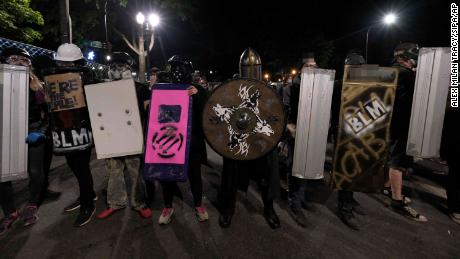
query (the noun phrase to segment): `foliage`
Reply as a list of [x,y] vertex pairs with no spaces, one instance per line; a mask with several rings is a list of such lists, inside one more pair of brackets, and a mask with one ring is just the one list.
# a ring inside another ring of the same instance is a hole
[[31,42],[42,38],[42,34],[40,32],[35,26],[44,24],[44,20],[42,14],[38,11],[35,10],[30,7],[30,0],[0,0],[0,28],[2,32],[1,36],[13,39],[27,42]]

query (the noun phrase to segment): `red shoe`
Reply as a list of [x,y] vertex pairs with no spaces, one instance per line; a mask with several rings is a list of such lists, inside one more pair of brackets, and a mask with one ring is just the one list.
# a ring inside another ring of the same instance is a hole
[[114,209],[110,207],[108,207],[108,208],[100,213],[96,216],[99,219],[103,219],[107,218],[115,213],[115,212],[121,210],[119,209]]
[[141,217],[146,218],[151,218],[152,216],[152,210],[150,208],[146,207],[143,207],[137,210],[139,213]]

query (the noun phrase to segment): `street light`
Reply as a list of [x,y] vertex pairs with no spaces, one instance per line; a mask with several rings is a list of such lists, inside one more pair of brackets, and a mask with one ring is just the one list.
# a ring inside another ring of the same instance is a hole
[[148,15],[148,20],[146,23],[146,18],[142,12],[139,12],[136,16],[136,22],[140,25],[139,42],[139,79],[141,82],[145,82],[145,58],[146,54],[144,48],[144,42],[145,44],[144,35],[144,24],[146,27],[148,31],[149,29],[149,25],[150,23],[150,28],[152,35],[152,39],[150,44],[149,51],[153,46],[153,39],[154,27],[158,26],[160,22],[160,18],[157,14],[153,13]]
[[145,16],[140,12],[136,15],[136,20],[138,24],[142,25],[143,24],[145,20]]
[[291,71],[292,75],[296,75],[297,71],[294,69]]
[[[396,22],[397,18],[397,16],[396,15],[392,13],[387,13],[382,19],[383,24],[388,25],[388,26],[393,24]],[[366,65],[368,62],[368,43],[369,33],[372,28],[375,25],[371,25],[368,29],[366,35],[366,39],[365,54],[366,56],[365,55]]]
[[159,25],[160,21],[160,19],[158,15],[156,14],[150,14],[148,20],[152,27],[155,27]]
[[384,16],[383,20],[384,24],[390,25],[394,23],[395,23],[395,22],[397,18],[395,14],[391,13],[390,13],[385,16]]

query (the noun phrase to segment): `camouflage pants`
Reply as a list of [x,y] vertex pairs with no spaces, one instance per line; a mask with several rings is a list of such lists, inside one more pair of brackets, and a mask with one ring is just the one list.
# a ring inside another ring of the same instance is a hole
[[108,205],[112,208],[117,209],[125,207],[128,205],[128,199],[127,186],[125,182],[124,169],[126,168],[130,178],[131,186],[130,198],[131,208],[138,209],[145,206],[145,188],[140,171],[140,160],[139,156],[126,156],[124,157],[106,158],[107,168],[109,172],[108,178],[107,201]]

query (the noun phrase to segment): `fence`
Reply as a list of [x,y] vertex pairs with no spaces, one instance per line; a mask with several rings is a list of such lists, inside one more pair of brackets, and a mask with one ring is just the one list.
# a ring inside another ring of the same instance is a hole
[[[50,50],[42,48],[28,44],[0,37],[0,51],[5,48],[12,47],[16,47],[24,49],[29,52],[32,58],[43,55],[48,56],[54,59],[55,51]],[[87,61],[87,66],[94,70],[95,70],[96,74],[98,78],[102,79],[107,77],[108,70],[108,66],[101,64],[89,61]]]

